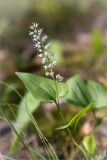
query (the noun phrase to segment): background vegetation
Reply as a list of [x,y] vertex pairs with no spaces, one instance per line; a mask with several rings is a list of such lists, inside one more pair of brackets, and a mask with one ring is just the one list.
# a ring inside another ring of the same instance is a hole
[[[13,88],[20,92],[23,97],[26,92],[25,87],[15,74],[16,71],[23,72],[33,73],[36,75],[44,76],[44,70],[39,59],[38,60],[37,54],[33,47],[32,41],[29,35],[29,26],[34,22],[38,22],[43,27],[46,34],[49,35],[49,38],[52,43],[52,49],[54,52],[58,63],[55,69],[55,72],[60,72],[63,76],[65,81],[70,77],[79,74],[84,79],[94,80],[107,87],[107,4],[106,0],[65,0],[17,0],[19,1],[11,0],[1,0],[0,3],[0,77],[1,81],[0,96],[0,106],[3,112],[7,114],[16,127],[15,118],[11,113],[8,104],[17,104],[11,108],[16,115],[20,115],[20,124],[24,121],[23,116],[23,110],[19,111],[19,106],[24,106],[20,98],[13,90]],[[58,127],[63,125],[55,105],[48,103],[40,103],[34,113],[34,116],[40,129],[45,136],[54,148],[59,158],[64,160],[72,158],[76,159],[78,158],[82,159],[82,155],[77,150],[70,139],[65,130],[58,131],[54,130]],[[104,157],[107,146],[107,109],[107,105],[95,112],[96,121],[93,120],[93,116],[91,112],[88,112],[79,123],[78,128],[76,132],[78,141],[82,143],[84,138],[86,138],[94,132],[97,147],[96,148],[96,155],[99,154]],[[12,131],[7,122],[1,119],[0,122],[0,154],[6,155],[9,151],[14,136]],[[76,105],[67,104],[63,98],[60,98],[61,109],[68,123],[72,117],[81,110],[81,107]],[[38,150],[39,149],[46,154],[45,152],[39,136],[35,134],[33,125],[30,123],[25,132],[29,138],[29,144]],[[18,152],[12,157],[20,159],[29,159],[29,156],[26,151],[25,148],[19,145]],[[8,87],[5,83],[10,85]],[[98,127],[95,127],[96,123]],[[28,104],[32,106],[33,104]]]

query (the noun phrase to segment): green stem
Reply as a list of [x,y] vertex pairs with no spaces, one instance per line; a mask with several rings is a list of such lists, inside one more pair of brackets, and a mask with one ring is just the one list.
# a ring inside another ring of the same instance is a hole
[[[59,105],[59,100],[58,103],[56,101],[56,105],[61,118],[62,118],[62,119],[65,125],[66,123],[66,122],[62,112]],[[72,140],[72,135],[68,127],[67,126],[67,131],[69,134]]]
[[[75,145],[76,146],[79,148],[84,155],[86,159],[87,159],[85,151],[80,147],[82,146],[79,146],[73,137],[73,136],[69,128],[69,127],[66,128],[68,133],[69,134],[71,139]],[[65,125],[66,123],[66,121],[61,110],[59,105],[59,101],[54,103],[56,104],[56,105],[59,113],[64,123]]]
[[[56,79],[53,78],[54,81],[55,79],[56,93],[56,98],[55,103],[56,105],[61,118],[63,121],[65,125],[66,123],[66,121],[60,108],[58,96],[58,89],[57,85],[56,81],[57,83]],[[72,140],[75,145],[76,146],[77,146],[84,155],[84,156],[86,159],[87,160],[87,157],[85,152],[82,148],[82,147],[78,145],[78,144],[73,137],[72,133],[69,128],[68,126],[66,129],[69,135],[70,135],[71,140],[71,142]]]

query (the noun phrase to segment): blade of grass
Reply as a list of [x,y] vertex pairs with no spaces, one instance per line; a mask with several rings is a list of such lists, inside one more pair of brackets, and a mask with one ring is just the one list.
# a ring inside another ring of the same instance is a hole
[[10,88],[22,99],[22,95],[14,88],[9,84],[6,83],[2,81],[0,81],[1,84],[6,86]]
[[[26,108],[28,113],[35,128],[38,133],[38,135],[39,135],[42,142],[45,148],[49,159],[52,160],[53,159],[54,160],[58,160],[58,158],[53,148],[49,143],[48,141],[40,130],[37,124],[37,123],[32,115],[29,111],[27,104],[27,100],[26,103]],[[51,159],[49,154],[48,151],[49,151],[48,149],[49,147],[52,155]]]
[[[7,114],[4,114],[6,113],[1,110],[3,109],[0,109],[2,114],[5,118],[10,126],[13,130],[19,139],[21,138],[16,129],[9,118],[8,118]],[[30,155],[30,159],[33,160],[32,154],[31,153],[27,145],[27,143],[26,145],[22,139],[21,142],[29,154]],[[8,106],[9,106],[9,105],[8,104]]]

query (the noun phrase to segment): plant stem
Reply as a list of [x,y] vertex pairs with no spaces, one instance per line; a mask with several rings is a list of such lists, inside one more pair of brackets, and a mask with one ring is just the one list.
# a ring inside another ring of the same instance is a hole
[[[65,125],[66,123],[66,122],[62,112],[59,105],[59,100],[58,103],[56,101],[56,105],[61,118],[62,118],[62,119]],[[72,140],[72,135],[68,127],[67,126],[67,131],[69,134]]]
[[[66,121],[60,108],[58,96],[58,89],[56,81],[56,79],[53,78],[53,80],[55,80],[56,92],[57,101],[56,99],[55,102],[56,105],[61,118],[62,118],[62,119],[65,125],[66,123]],[[69,135],[70,135],[71,140],[71,142],[72,140],[75,145],[76,146],[77,146],[84,155],[86,159],[87,160],[87,157],[85,152],[81,147],[81,146],[77,144],[77,143],[73,137],[72,133],[69,128],[68,126],[66,129]]]
[[[79,148],[84,155],[87,160],[87,157],[85,152],[81,147],[81,146],[77,144],[77,143],[73,137],[73,136],[68,126],[66,129],[68,133],[69,134],[71,139],[75,145],[76,146]],[[58,101],[54,103],[56,104],[56,105],[59,113],[64,123],[65,125],[66,123],[66,121],[61,110],[59,105],[59,101]]]

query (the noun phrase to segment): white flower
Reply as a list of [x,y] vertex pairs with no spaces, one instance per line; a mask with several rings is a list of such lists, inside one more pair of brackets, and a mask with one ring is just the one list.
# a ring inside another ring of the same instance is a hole
[[48,49],[48,46],[46,44],[45,49]]
[[48,54],[48,52],[43,53],[45,54],[46,57]]
[[50,72],[50,75],[53,79],[54,77],[54,72]]
[[41,47],[42,46],[37,44],[37,48],[40,49]]
[[41,35],[42,33],[42,29],[38,30],[38,35]]
[[37,37],[37,40],[41,39],[40,38],[39,34]]
[[45,75],[48,76],[51,74],[48,72],[46,72]]
[[46,46],[45,44],[45,49],[48,49],[49,48],[51,44],[49,42]]
[[37,48],[38,46],[37,42],[34,46]]
[[34,32],[29,32],[29,34],[30,36],[34,34]]
[[29,27],[32,29],[34,29],[34,27],[32,26]]
[[41,58],[43,57],[43,54],[41,54],[37,55]]
[[33,35],[33,39],[37,38],[36,37],[36,35]]
[[44,51],[42,49],[38,49],[39,53],[40,52]]
[[63,79],[62,75],[61,77],[60,74],[55,75],[54,71],[53,73],[53,68],[56,64],[56,59],[55,61],[54,53],[50,52],[49,53],[49,48],[51,44],[47,42],[49,41],[47,40],[48,36],[46,35],[44,35],[43,30],[44,29],[39,28],[39,24],[37,23],[33,23],[30,27],[31,31],[29,32],[29,36],[30,35],[32,39],[34,44],[34,49],[35,47],[38,52],[38,55],[41,59],[41,63],[42,63],[45,70],[46,77],[47,76],[51,76],[54,80],[56,77],[56,80],[60,81],[64,80]]
[[37,44],[40,45],[40,44],[39,40]]
[[56,61],[54,59],[53,63],[54,67],[56,65]]
[[34,33],[37,33],[37,30],[35,28]]
[[45,70],[47,70],[48,66],[46,65],[44,65]]
[[56,80],[61,81],[63,81],[63,77],[61,76],[59,75],[61,74],[57,74],[56,76]]
[[37,38],[33,38],[34,43],[36,40],[37,42]]
[[45,41],[48,37],[49,36],[45,35],[42,37],[42,41],[45,42]]
[[42,64],[45,64],[46,62],[46,58],[42,58]]
[[36,25],[35,23],[31,23],[33,24],[29,27],[32,29],[33,29],[37,26]]
[[53,64],[52,63],[48,65],[48,68],[51,68],[49,69],[53,68]]
[[36,29],[37,28],[39,24],[37,22],[35,25]]

